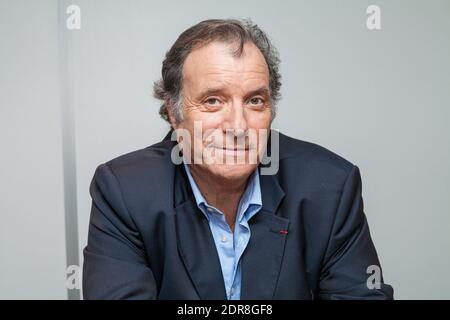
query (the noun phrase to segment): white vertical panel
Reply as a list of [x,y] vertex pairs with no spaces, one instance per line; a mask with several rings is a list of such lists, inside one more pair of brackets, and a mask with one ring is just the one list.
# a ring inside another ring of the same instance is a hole
[[0,60],[0,187],[0,299],[65,299],[67,295],[65,284],[65,271],[66,267],[62,164],[59,81],[58,76],[57,13],[57,1],[0,1],[0,37],[1,41]]

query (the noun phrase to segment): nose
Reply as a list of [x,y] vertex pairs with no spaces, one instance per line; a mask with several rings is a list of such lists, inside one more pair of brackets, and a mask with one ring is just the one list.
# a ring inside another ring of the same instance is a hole
[[224,121],[222,125],[224,131],[231,131],[238,135],[245,133],[247,131],[248,127],[247,117],[243,103],[239,101],[234,101],[230,108],[227,110],[226,115]]

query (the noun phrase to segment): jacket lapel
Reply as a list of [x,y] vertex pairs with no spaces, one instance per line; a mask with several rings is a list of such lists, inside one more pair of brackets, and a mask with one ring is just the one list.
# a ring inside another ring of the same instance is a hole
[[284,253],[285,243],[289,227],[289,220],[275,214],[284,196],[284,192],[279,185],[275,175],[261,175],[260,178],[263,206],[260,212],[252,217],[249,222],[251,233],[250,240],[241,260],[242,270],[241,299],[273,299]]
[[218,254],[210,228],[208,221],[202,212],[198,209],[188,181],[182,165],[177,165],[175,175],[175,213],[177,238],[179,253],[193,283],[201,299],[226,300],[226,292]]

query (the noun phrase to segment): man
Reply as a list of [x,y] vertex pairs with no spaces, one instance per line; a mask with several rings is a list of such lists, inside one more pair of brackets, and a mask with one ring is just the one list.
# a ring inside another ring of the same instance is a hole
[[[98,166],[91,185],[92,206],[88,244],[84,251],[83,295],[87,299],[387,299],[393,298],[392,288],[383,283],[379,263],[363,210],[360,175],[357,167],[320,146],[294,139],[270,130],[280,89],[279,61],[277,52],[261,29],[249,21],[225,20],[206,20],[184,31],[167,53],[162,68],[162,80],[155,84],[155,95],[163,101],[159,114],[171,124],[172,129],[163,141],[147,148],[124,155]],[[270,151],[271,163],[262,163],[266,157]],[[262,172],[272,166],[274,170]]]

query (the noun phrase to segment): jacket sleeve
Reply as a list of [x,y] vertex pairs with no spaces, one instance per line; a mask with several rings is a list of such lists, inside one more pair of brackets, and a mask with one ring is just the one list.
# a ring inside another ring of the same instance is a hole
[[393,288],[383,282],[380,265],[374,245],[371,239],[367,221],[364,213],[360,172],[358,168],[354,166],[348,176],[343,188],[340,201],[334,218],[334,222],[321,273],[319,299],[393,299]]
[[83,281],[83,299],[155,299],[157,295],[156,283],[152,271],[148,266],[141,237],[128,211],[124,202],[118,180],[107,164],[102,164],[96,170],[90,186],[90,192],[92,199],[92,203],[88,236],[88,243],[84,250]]

